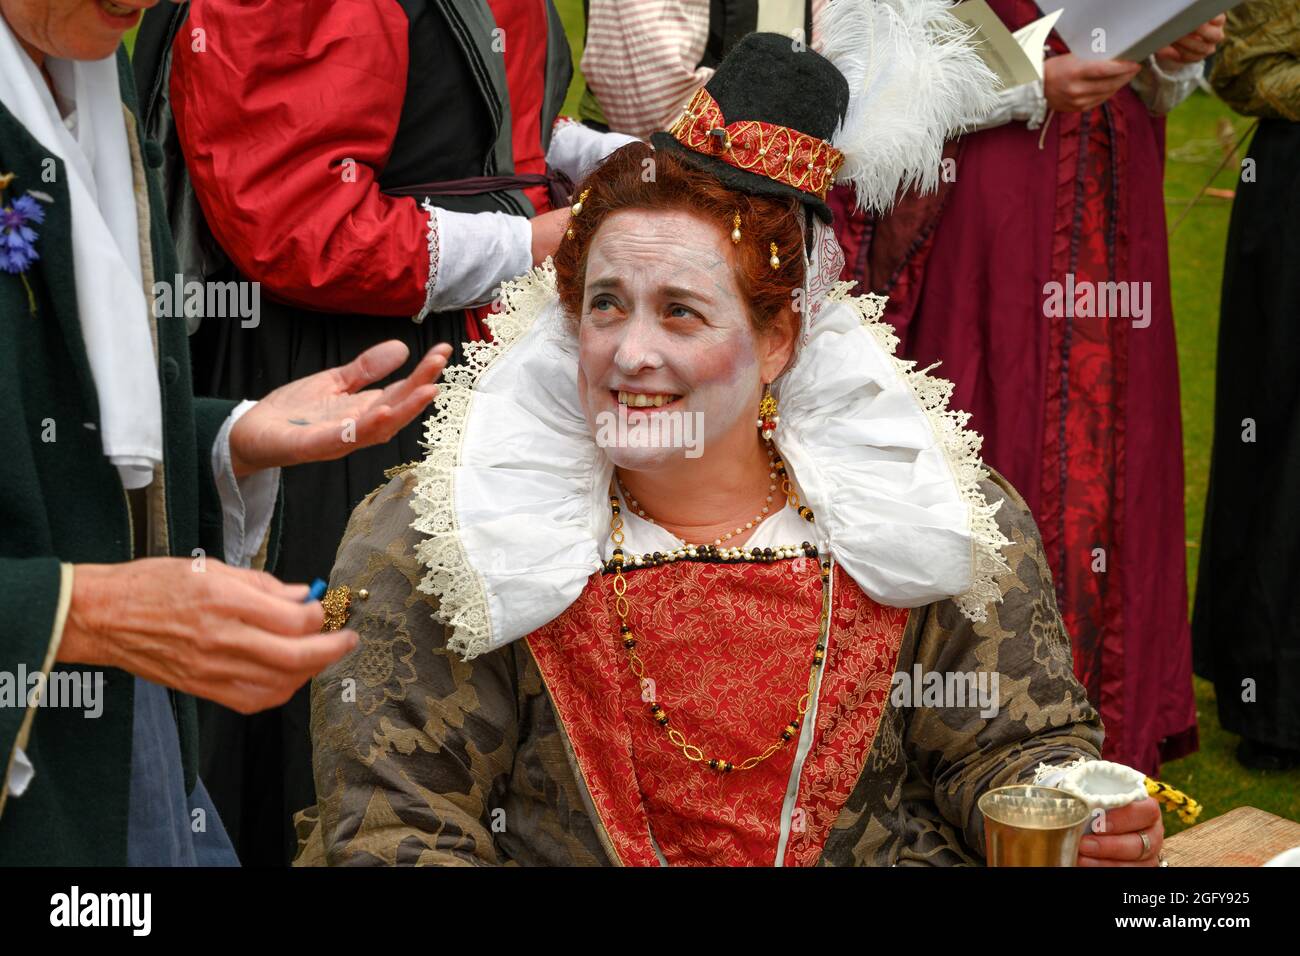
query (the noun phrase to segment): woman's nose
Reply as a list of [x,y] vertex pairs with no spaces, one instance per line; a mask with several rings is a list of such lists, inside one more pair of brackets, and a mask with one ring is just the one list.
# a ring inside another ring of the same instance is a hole
[[630,375],[645,369],[655,369],[663,365],[658,339],[658,323],[638,317],[632,317],[624,324],[623,335],[615,354],[615,363],[623,374]]

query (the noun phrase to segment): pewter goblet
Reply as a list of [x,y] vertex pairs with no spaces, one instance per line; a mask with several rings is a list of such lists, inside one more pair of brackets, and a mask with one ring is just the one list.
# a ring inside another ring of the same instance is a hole
[[987,862],[989,866],[1035,866],[1068,867],[1076,865],[1078,846],[1089,820],[1089,806],[1081,799],[1060,789],[1030,785],[1014,785],[989,790],[979,798],[978,807],[984,817]]

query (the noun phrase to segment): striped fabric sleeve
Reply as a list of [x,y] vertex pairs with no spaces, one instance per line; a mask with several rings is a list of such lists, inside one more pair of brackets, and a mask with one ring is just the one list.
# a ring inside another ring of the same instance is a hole
[[641,138],[666,127],[685,102],[712,76],[712,69],[696,67],[704,54],[709,29],[709,0],[591,0],[586,46],[581,63],[582,72],[598,101],[611,129]]
[[[581,63],[582,72],[611,130],[644,139],[654,131],[666,129],[698,88],[709,82],[714,69],[699,66],[709,40],[710,0],[590,0],[586,44]],[[816,46],[816,21],[827,0],[813,0],[814,42]]]

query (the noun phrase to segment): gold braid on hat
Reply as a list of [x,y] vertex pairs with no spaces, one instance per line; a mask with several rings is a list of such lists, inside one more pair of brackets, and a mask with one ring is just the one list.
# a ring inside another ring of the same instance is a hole
[[753,120],[726,123],[719,105],[705,88],[700,88],[668,131],[683,146],[695,152],[715,158],[737,169],[752,173],[814,195],[824,201],[844,158],[842,153],[826,141],[785,126]]

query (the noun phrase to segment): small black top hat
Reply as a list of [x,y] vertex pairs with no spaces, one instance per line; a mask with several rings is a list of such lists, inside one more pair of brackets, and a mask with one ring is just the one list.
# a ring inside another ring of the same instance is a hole
[[[752,33],[740,40],[719,66],[704,90],[717,104],[727,125],[745,121],[755,121],[791,130],[828,144],[846,115],[849,101],[849,82],[829,60],[790,37],[774,33]],[[758,172],[738,167],[735,162],[691,148],[669,132],[655,132],[650,141],[656,149],[674,152],[678,157],[715,175],[726,186],[752,194],[798,198],[828,224],[833,216],[822,195]],[[722,129],[714,131],[719,143],[726,136]],[[826,154],[835,152],[827,145],[820,161],[824,164]]]

